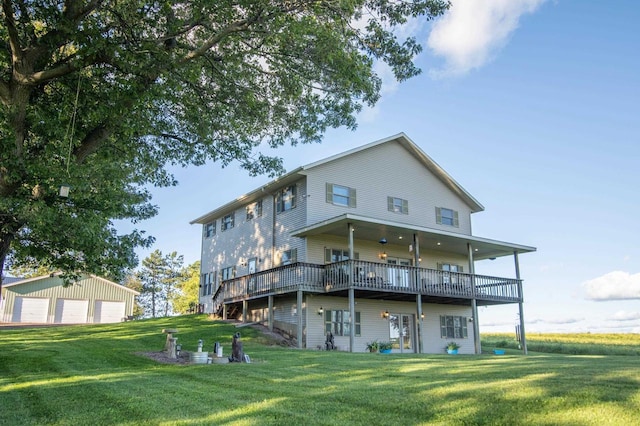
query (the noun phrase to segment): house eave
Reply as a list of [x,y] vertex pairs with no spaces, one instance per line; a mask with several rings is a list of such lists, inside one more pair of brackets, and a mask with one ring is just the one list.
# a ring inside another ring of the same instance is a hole
[[414,234],[417,235],[420,245],[420,250],[434,250],[462,254],[468,254],[468,244],[474,250],[473,255],[475,260],[491,259],[510,255],[535,252],[535,247],[485,238],[449,231],[351,214],[345,214],[312,224],[292,231],[291,236],[302,237],[325,234],[340,236],[347,238],[349,225],[353,226],[355,239],[377,242],[382,238],[386,239],[389,244],[407,245],[412,244]]
[[206,224],[247,204],[253,202],[262,198],[265,194],[269,194],[284,186],[293,183],[302,177],[301,172],[305,167],[298,167],[292,171],[279,177],[256,189],[239,197],[234,200],[223,205],[189,222],[191,224]]

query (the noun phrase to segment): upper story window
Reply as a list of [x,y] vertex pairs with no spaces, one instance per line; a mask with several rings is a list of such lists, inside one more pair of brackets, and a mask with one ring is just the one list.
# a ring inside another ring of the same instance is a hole
[[297,262],[297,249],[293,249],[287,250],[282,252],[281,261],[281,265],[286,265],[291,264]]
[[276,195],[276,209],[277,213],[278,213],[290,210],[296,207],[296,201],[297,189],[296,185],[291,185],[278,192]]
[[236,268],[237,267],[233,266],[231,267],[223,268],[221,271],[221,280],[223,281],[235,278],[236,274]]
[[436,207],[436,223],[450,226],[459,227],[458,212],[454,210],[440,207]]
[[262,216],[262,200],[257,201],[257,202],[250,205],[246,207],[246,220],[248,221],[254,219],[254,218]]
[[389,196],[388,199],[388,210],[397,213],[408,214],[408,201],[403,199]]
[[209,238],[215,235],[216,231],[216,222],[214,221],[204,225],[204,236],[205,238]]
[[356,189],[348,187],[334,184],[326,183],[326,202],[336,205],[344,206],[354,208],[356,207]]
[[221,230],[224,231],[228,230],[234,227],[234,213],[227,214],[229,215],[224,216],[221,222]]

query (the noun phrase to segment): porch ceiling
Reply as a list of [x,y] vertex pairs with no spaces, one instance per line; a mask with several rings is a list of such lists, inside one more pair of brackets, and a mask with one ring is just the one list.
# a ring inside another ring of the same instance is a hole
[[396,222],[377,219],[359,215],[345,214],[301,228],[292,232],[291,236],[304,237],[325,234],[348,238],[348,223],[354,227],[354,240],[361,240],[377,242],[382,238],[386,239],[389,244],[406,244],[407,246],[413,242],[413,235],[417,234],[420,250],[433,250],[465,255],[469,254],[467,244],[471,244],[475,261],[513,255],[515,253],[525,253],[537,251],[534,247],[488,239],[469,235],[461,234]]

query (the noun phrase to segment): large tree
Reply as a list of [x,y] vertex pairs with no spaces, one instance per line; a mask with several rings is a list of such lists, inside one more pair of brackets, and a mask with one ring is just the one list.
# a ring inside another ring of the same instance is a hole
[[[150,201],[148,185],[173,185],[175,179],[165,171],[166,164],[202,164],[213,160],[224,166],[236,160],[252,174],[265,173],[273,175],[283,172],[280,159],[260,154],[260,144],[271,147],[319,141],[326,128],[342,126],[355,128],[355,115],[363,105],[373,105],[379,97],[380,80],[373,70],[375,61],[386,62],[400,81],[419,73],[411,61],[421,48],[414,39],[397,39],[395,29],[409,18],[430,19],[444,12],[449,2],[442,0],[190,0],[2,0],[0,45],[0,271],[8,254],[13,262],[36,260],[45,266],[66,271],[86,271],[112,277],[135,262],[134,247],[151,243],[153,239],[138,231],[119,236],[112,220],[121,219],[137,222],[157,213]],[[72,187],[67,197],[61,197],[58,189],[63,184]]]

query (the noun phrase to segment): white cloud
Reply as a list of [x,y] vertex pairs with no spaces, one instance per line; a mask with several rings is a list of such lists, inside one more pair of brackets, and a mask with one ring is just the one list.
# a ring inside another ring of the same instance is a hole
[[464,74],[473,69],[478,68],[491,60],[498,50],[504,46],[512,32],[518,27],[519,20],[522,15],[534,12],[545,0],[452,0],[452,5],[450,9],[440,20],[436,21],[427,41],[428,46],[437,56],[443,56],[446,62],[443,69],[430,71],[433,77],[453,76]]
[[525,320],[525,324],[551,324],[556,325],[573,324],[578,323],[584,320],[584,318],[573,318],[570,317],[566,318],[550,318],[542,319],[538,318],[531,320]]
[[636,320],[640,319],[640,312],[633,312],[619,311],[609,318],[610,320],[619,321],[629,321]]
[[587,291],[587,299],[600,301],[613,300],[619,300],[640,299],[640,273],[634,274],[633,275],[622,271],[614,271],[604,275],[582,283],[583,288]]

